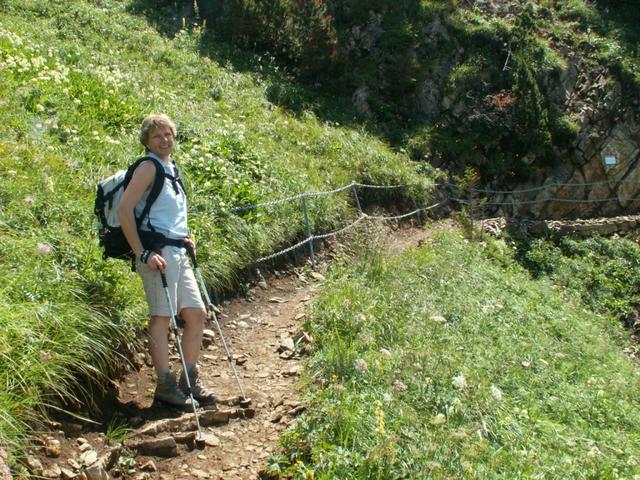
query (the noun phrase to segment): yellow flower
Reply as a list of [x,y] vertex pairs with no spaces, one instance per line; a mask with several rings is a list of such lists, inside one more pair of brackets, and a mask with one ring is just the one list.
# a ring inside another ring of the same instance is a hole
[[376,403],[375,415],[376,421],[376,431],[380,436],[385,434],[384,411],[382,407],[382,402],[378,400]]

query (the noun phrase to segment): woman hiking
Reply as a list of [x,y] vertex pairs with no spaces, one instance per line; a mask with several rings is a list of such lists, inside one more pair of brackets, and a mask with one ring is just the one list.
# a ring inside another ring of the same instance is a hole
[[[171,311],[165,297],[160,272],[165,272],[172,303],[185,324],[182,338],[182,349],[193,396],[197,403],[201,405],[216,403],[216,396],[203,385],[198,373],[197,363],[201,347],[206,311],[185,249],[190,249],[195,253],[195,243],[188,237],[187,212],[187,199],[182,185],[178,178],[177,167],[171,157],[174,147],[176,132],[175,124],[164,114],[150,114],[142,122],[139,138],[146,150],[146,156],[156,159],[165,170],[164,185],[138,232],[136,224],[157,174],[156,163],[151,159],[143,161],[135,170],[130,182],[123,193],[117,212],[124,234],[135,256],[135,265],[143,283],[150,314],[149,335],[150,352],[157,376],[157,384],[153,399],[180,408],[192,408],[187,381],[184,370],[179,381],[170,367],[168,338]],[[168,243],[160,249],[146,249],[142,240],[151,230],[155,236],[161,235]]]

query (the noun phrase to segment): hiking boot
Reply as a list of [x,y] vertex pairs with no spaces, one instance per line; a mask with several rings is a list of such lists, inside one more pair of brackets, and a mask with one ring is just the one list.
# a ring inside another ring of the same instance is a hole
[[[188,369],[189,373],[189,379],[193,396],[201,405],[210,405],[215,404],[218,400],[215,394],[209,390],[203,384],[200,377],[197,366],[193,366]],[[178,384],[183,393],[188,395],[188,389],[186,377],[183,370],[180,379],[179,384]]]
[[[158,374],[158,381],[154,395],[154,399],[174,407],[185,409],[191,409],[192,407],[191,399],[178,387],[176,380],[176,374],[172,371]],[[195,407],[200,406],[196,400]]]

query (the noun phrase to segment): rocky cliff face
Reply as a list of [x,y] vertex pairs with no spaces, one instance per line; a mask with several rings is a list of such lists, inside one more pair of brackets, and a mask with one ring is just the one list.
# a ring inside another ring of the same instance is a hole
[[394,145],[405,148],[416,161],[426,162],[460,176],[471,167],[484,188],[503,191],[526,189],[526,194],[490,197],[505,213],[550,218],[571,218],[630,213],[640,210],[639,194],[640,62],[637,50],[640,16],[631,2],[608,0],[421,0],[276,0],[270,3],[229,0],[198,0],[202,13],[206,6],[217,13],[209,21],[233,42],[273,51],[298,75],[333,94],[350,96],[356,112]]
[[549,219],[607,216],[640,211],[640,116],[638,112],[638,96],[629,98],[629,92],[625,92],[620,82],[606,69],[583,68],[584,61],[578,56],[573,56],[568,63],[568,68],[556,86],[556,97],[565,112],[571,116],[579,127],[577,137],[566,149],[555,151],[560,161],[554,166],[540,171],[534,180],[516,185],[516,189],[529,189],[540,186],[548,187],[543,190],[514,195],[495,196],[494,200],[506,202],[524,202],[528,205],[504,208],[505,213],[517,214]]
[[[536,94],[532,90],[516,91],[515,54],[522,8],[512,2],[489,1],[476,3],[476,21],[487,21],[484,27],[490,33],[482,32],[471,39],[465,38],[459,21],[444,13],[435,14],[421,28],[413,53],[423,67],[422,76],[407,102],[411,104],[415,133],[412,151],[417,160],[426,158],[436,166],[459,174],[470,164],[479,170],[483,185],[496,190],[531,190],[517,195],[492,195],[491,202],[514,204],[500,206],[503,213],[552,219],[588,217],[640,212],[640,82],[625,80],[616,67],[590,41],[589,32],[575,36],[551,31],[555,13],[535,9],[534,14],[545,20],[533,28],[537,42],[543,46],[531,56],[533,75],[543,97],[542,106],[551,139],[548,148],[542,149],[528,138],[530,124],[523,124],[517,110],[523,96]],[[368,23],[352,27],[343,46],[349,55],[374,54],[384,32],[384,17],[371,11]],[[370,100],[376,88],[364,82],[356,88],[352,97],[356,109],[365,116],[375,115]],[[540,59],[543,54],[553,59],[553,66],[548,59]]]

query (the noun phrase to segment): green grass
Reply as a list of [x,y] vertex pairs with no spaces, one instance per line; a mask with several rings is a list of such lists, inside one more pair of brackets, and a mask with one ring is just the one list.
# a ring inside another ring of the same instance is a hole
[[511,247],[502,242],[470,243],[455,232],[440,235],[431,243],[392,259],[369,250],[359,258],[348,258],[333,267],[325,289],[307,325],[316,340],[317,348],[307,363],[308,411],[284,438],[282,455],[272,460],[271,469],[283,478],[347,479],[440,478],[631,478],[640,473],[640,403],[637,396],[640,374],[636,364],[622,352],[627,341],[608,316],[592,314],[575,295],[565,295],[548,280],[532,280],[513,258]]
[[114,442],[118,442],[123,443],[128,437],[132,429],[125,420],[120,419],[114,416],[107,426],[107,430],[105,433],[105,438],[108,443]]
[[[63,399],[87,400],[79,389],[80,381],[103,383],[135,347],[135,337],[145,327],[146,308],[140,283],[125,262],[101,259],[92,211],[97,181],[124,168],[143,152],[136,135],[143,116],[154,111],[167,112],[178,124],[180,144],[175,156],[185,172],[190,200],[190,223],[199,248],[203,272],[212,287],[219,290],[237,285],[239,273],[256,258],[304,236],[303,214],[298,203],[234,215],[231,208],[312,190],[324,190],[356,181],[411,184],[423,196],[428,180],[419,176],[406,156],[394,153],[386,145],[360,130],[322,121],[304,110],[294,114],[272,104],[266,97],[273,73],[241,73],[224,62],[201,55],[203,32],[189,27],[169,39],[160,35],[144,18],[128,12],[129,2],[114,1],[0,1],[0,253],[0,376],[6,387],[0,395],[0,444],[12,444],[13,460],[34,421]],[[309,202],[311,220],[316,233],[341,225],[354,214],[349,192]],[[272,69],[277,81],[286,86],[287,79]],[[233,56],[234,50],[221,44],[220,49]]]
[[595,237],[584,240],[575,240],[568,238],[562,238],[555,241],[544,239],[538,239],[527,242],[515,242],[518,246],[518,257],[525,267],[535,276],[547,276],[556,284],[569,291],[575,292],[593,311],[611,315],[616,319],[624,319],[637,312],[640,301],[640,254],[636,242],[626,239],[610,239],[602,237]]

